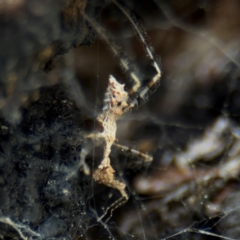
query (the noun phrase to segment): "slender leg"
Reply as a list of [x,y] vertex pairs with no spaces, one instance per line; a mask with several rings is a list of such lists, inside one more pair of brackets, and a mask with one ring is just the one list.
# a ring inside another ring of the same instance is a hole
[[118,148],[122,151],[126,152],[130,152],[132,154],[138,156],[136,157],[140,157],[145,160],[143,161],[146,163],[151,163],[153,159],[153,157],[146,154],[140,152],[140,151],[132,149],[128,147],[115,143],[113,145]]

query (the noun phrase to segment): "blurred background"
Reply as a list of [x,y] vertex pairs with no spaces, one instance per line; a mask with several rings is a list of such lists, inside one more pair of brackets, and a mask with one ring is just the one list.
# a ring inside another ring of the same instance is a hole
[[[118,122],[117,137],[118,143],[154,156],[152,163],[147,165],[143,159],[113,147],[110,157],[118,179],[126,183],[126,189],[129,199],[125,205],[116,209],[108,222],[97,222],[97,218],[102,215],[111,204],[120,197],[118,191],[98,184],[78,170],[79,155],[84,144],[84,136],[97,128],[96,116],[100,113],[110,74],[114,75],[129,90],[133,84],[120,66],[118,57],[112,53],[109,46],[97,33],[96,29],[83,19],[81,11],[96,20],[104,30],[105,35],[119,47],[120,54],[126,54],[132,68],[136,68],[143,85],[156,74],[142,43],[124,14],[110,1],[81,0],[55,1],[0,0],[0,118],[0,183],[1,187],[0,206],[0,235],[2,239],[199,239],[236,239],[240,238],[239,219],[240,133],[239,126],[239,71],[240,3],[236,0],[133,1],[120,1],[134,19],[142,33],[147,35],[147,43],[153,50],[161,66],[163,75],[159,87],[154,91],[150,92],[148,98],[130,113],[125,114]],[[92,167],[102,155],[102,149],[96,149],[93,156],[88,156],[87,161]]]

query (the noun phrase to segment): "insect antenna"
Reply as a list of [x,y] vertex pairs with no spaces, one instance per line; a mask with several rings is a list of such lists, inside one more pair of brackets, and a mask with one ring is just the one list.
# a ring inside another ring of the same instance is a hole
[[113,39],[110,35],[110,34],[105,32],[105,31],[98,23],[83,12],[82,13],[82,14],[85,20],[91,24],[98,34],[106,43],[110,48],[110,49],[114,55],[114,56],[118,57],[121,69],[125,72],[132,81],[136,83],[140,83],[139,77],[140,73],[139,75],[140,70],[135,68],[137,67],[135,66],[133,67],[132,63],[131,65],[128,59],[125,55],[123,51],[121,51],[121,48],[114,43]]
[[[144,100],[149,92],[154,90],[153,87],[159,84],[162,73],[161,71],[159,62],[157,58],[155,57],[153,49],[146,39],[146,34],[144,30],[140,30],[144,28],[138,27],[138,24],[134,16],[131,14],[119,4],[116,0],[112,0],[112,1],[122,12],[130,22],[132,25],[144,46],[148,56],[152,62],[152,64],[156,71],[156,75],[149,81],[147,85],[140,90],[137,97],[132,100],[129,105],[125,110],[126,111],[127,111],[137,105],[139,101],[138,98],[142,99]],[[136,82],[136,84],[134,85],[130,91],[131,94],[135,92],[137,92],[139,84],[141,86],[140,82]]]

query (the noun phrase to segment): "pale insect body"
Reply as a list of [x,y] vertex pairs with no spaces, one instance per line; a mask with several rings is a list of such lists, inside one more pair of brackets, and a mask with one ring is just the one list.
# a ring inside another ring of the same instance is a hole
[[[89,175],[91,172],[89,167],[85,160],[87,155],[92,149],[91,144],[87,144],[87,139],[92,141],[95,146],[103,146],[103,157],[99,165],[92,174],[93,178],[96,182],[118,190],[122,197],[107,208],[105,212],[98,220],[99,222],[107,213],[110,209],[110,216],[108,219],[112,216],[112,212],[123,204],[128,200],[128,196],[125,190],[126,184],[116,179],[114,174],[115,172],[111,165],[110,156],[112,144],[124,151],[130,151],[134,154],[144,159],[148,163],[152,162],[152,157],[148,155],[115,143],[117,127],[116,121],[126,112],[130,110],[138,104],[138,98],[144,99],[151,88],[159,82],[161,75],[161,71],[158,63],[155,58],[151,48],[147,43],[143,35],[133,20],[123,7],[117,2],[114,0],[112,2],[118,7],[129,20],[139,36],[143,44],[146,49],[147,55],[151,60],[156,71],[156,75],[151,80],[148,85],[139,90],[141,86],[141,81],[134,72],[130,70],[128,60],[120,54],[119,49],[109,37],[108,38],[103,29],[92,19],[83,13],[83,17],[94,27],[97,32],[110,47],[112,51],[119,59],[120,64],[124,71],[128,73],[130,77],[135,83],[131,90],[128,92],[124,90],[124,84],[120,84],[111,74],[109,80],[108,87],[104,97],[104,102],[102,112],[96,119],[101,126],[103,130],[100,132],[93,133],[86,136],[86,142],[83,146],[80,156],[79,168],[82,169],[85,175]],[[135,99],[130,99],[129,95],[134,93],[138,93]]]
[[119,181],[114,178],[114,170],[111,166],[109,157],[111,150],[111,148],[116,138],[116,133],[117,127],[116,122],[119,117],[123,114],[123,110],[127,105],[128,94],[124,89],[124,85],[120,84],[113,76],[110,76],[108,88],[105,96],[103,109],[103,113],[97,117],[98,122],[102,125],[103,131],[92,136],[97,141],[102,138],[104,142],[104,151],[103,158],[100,164],[93,174],[93,177],[96,182],[103,184],[110,187],[118,189],[124,198],[128,198],[124,190],[125,184]]

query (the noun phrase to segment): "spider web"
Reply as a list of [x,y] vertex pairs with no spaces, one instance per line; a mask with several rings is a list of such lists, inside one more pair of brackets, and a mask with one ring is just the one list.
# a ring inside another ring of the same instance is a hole
[[[1,120],[1,177],[4,195],[1,197],[0,238],[7,236],[14,239],[190,239],[240,239],[239,220],[239,150],[240,143],[239,124],[239,4],[237,0],[206,1],[172,1],[168,4],[157,1],[124,1],[125,7],[132,10],[146,29],[154,50],[161,59],[163,75],[160,87],[134,111],[124,116],[118,122],[117,139],[120,144],[153,155],[154,159],[150,166],[144,166],[143,160],[132,154],[120,151],[113,147],[110,157],[118,178],[126,183],[129,199],[127,203],[114,211],[111,219],[107,222],[97,220],[120,195],[117,190],[96,184],[90,177],[86,176],[76,168],[84,134],[98,128],[95,118],[99,114],[109,75],[113,75],[130,90],[132,84],[121,69],[117,58],[109,51],[109,47],[99,37],[91,47],[79,47],[71,51],[56,61],[56,70],[43,77],[47,80],[57,79],[54,83],[63,82],[41,90],[39,99],[27,106],[23,113],[23,122],[16,128]],[[101,26],[114,36],[114,40],[122,52],[126,52],[137,72],[145,79],[152,77],[154,71],[141,42],[135,34],[127,19],[109,2],[101,13]],[[96,148],[87,160],[92,169],[101,160],[102,149]]]
[[[127,189],[130,199],[127,204],[116,210],[108,223],[101,221],[83,235],[83,239],[94,239],[97,235],[102,239],[108,238],[119,239],[238,239],[240,234],[238,226],[239,207],[238,203],[239,191],[239,174],[238,85],[238,30],[237,17],[237,1],[222,1],[218,3],[205,1],[195,3],[190,1],[182,3],[174,2],[168,5],[161,2],[153,2],[147,6],[143,3],[137,5],[133,2],[127,6],[134,10],[146,27],[154,49],[160,57],[164,75],[157,92],[150,96],[138,109],[123,117],[118,123],[117,139],[120,143],[143,152],[153,153],[154,160],[149,168],[144,168],[137,157],[126,153],[121,153],[116,149],[112,149],[111,158],[118,177],[127,183]],[[118,67],[118,62],[111,54],[104,42],[99,39],[91,49],[77,49],[75,55],[75,62],[79,77],[87,75],[87,79],[94,79],[93,83],[88,81],[90,91],[87,98],[100,104],[106,87],[109,73],[118,77],[122,83],[126,83],[127,87],[131,85]],[[114,35],[116,43],[126,52],[145,78],[150,78],[153,70],[146,67],[151,64],[147,59],[141,42],[135,38],[125,17],[116,15],[115,9],[111,6],[102,11],[102,25]],[[98,186],[98,190],[93,188],[94,203],[91,211],[98,217],[120,196],[116,190]],[[81,62],[85,65],[95,66],[95,71],[90,72],[84,71]]]

